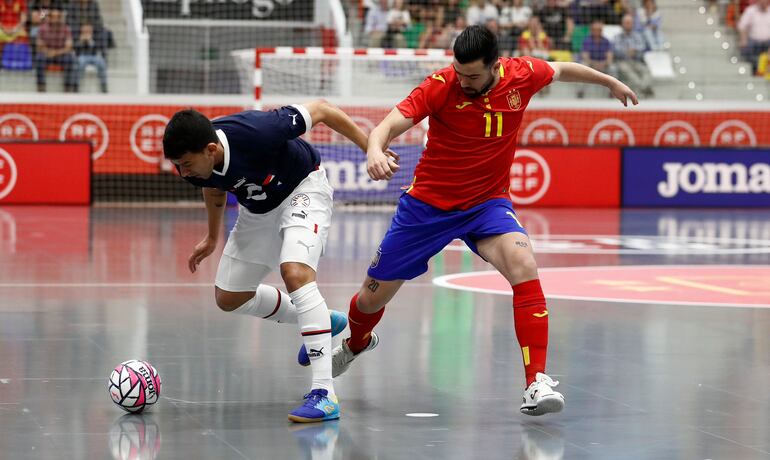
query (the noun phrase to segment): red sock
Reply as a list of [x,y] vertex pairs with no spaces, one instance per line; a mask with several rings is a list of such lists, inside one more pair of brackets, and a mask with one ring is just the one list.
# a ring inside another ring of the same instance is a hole
[[357,353],[367,347],[370,341],[371,333],[374,328],[380,321],[384,313],[385,307],[374,313],[370,314],[363,313],[359,310],[357,305],[358,293],[356,293],[351,300],[350,304],[350,308],[348,316],[351,335],[347,342],[349,347],[352,352]]
[[545,300],[539,280],[535,279],[512,286],[514,294],[513,299],[514,322],[516,334],[521,349],[524,362],[527,387],[535,380],[535,376],[537,372],[545,373],[548,339],[548,313]]

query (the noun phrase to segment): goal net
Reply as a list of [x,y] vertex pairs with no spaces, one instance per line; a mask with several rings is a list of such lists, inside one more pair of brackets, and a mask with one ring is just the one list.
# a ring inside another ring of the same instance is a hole
[[[302,48],[278,47],[234,52],[241,74],[242,90],[254,93],[255,107],[266,109],[323,98],[340,107],[367,133],[381,121],[387,113],[430,73],[449,64],[452,58],[450,52],[442,50],[398,50],[331,48]],[[335,200],[344,202],[374,204],[395,202],[403,188],[408,186],[425,138],[425,126],[417,126],[395,140],[392,144],[401,156],[402,171],[390,181],[371,181],[367,174],[365,153],[342,136],[323,125],[318,125],[304,137],[320,151],[330,183],[335,190]]]

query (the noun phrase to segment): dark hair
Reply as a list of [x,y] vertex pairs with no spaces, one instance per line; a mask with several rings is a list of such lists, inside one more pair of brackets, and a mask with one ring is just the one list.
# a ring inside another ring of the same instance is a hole
[[210,120],[205,116],[199,112],[193,109],[185,109],[174,114],[165,129],[163,140],[164,157],[171,160],[177,160],[187,153],[197,153],[202,151],[208,143],[218,143],[218,138]]
[[454,45],[453,50],[455,58],[460,64],[466,64],[483,58],[484,65],[488,66],[497,61],[499,57],[499,52],[497,38],[488,28],[480,25],[473,25],[465,29],[457,38]]

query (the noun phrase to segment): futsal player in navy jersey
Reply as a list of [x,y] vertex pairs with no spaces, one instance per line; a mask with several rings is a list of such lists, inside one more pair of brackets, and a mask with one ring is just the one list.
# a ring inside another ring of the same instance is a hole
[[[299,137],[320,122],[349,139],[365,152],[368,138],[343,111],[321,99],[302,105],[291,105],[268,111],[246,111],[211,121],[193,108],[177,112],[168,123],[163,138],[164,156],[172,162],[185,180],[202,188],[208,216],[208,234],[195,247],[188,261],[190,271],[194,273],[201,262],[215,250],[220,234],[228,190],[236,196],[239,204],[238,219],[229,236],[219,263],[215,285],[216,304],[224,311],[253,316],[281,323],[297,323],[304,342],[300,355],[300,364],[311,365],[313,377],[311,391],[306,395],[304,404],[291,411],[288,419],[297,422],[312,422],[339,418],[339,404],[333,388],[331,357],[332,333],[340,333],[348,323],[344,314],[332,311],[331,315],[316,283],[316,270],[326,242],[331,220],[333,191],[320,164],[320,152]],[[261,283],[267,274],[278,267],[288,293]]]

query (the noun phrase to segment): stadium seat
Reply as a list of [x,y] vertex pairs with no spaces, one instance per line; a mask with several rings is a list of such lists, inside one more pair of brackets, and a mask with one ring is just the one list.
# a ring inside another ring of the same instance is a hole
[[2,49],[2,68],[4,69],[16,71],[24,71],[31,70],[33,66],[31,49],[29,44],[14,42],[5,45]]
[[613,42],[616,37],[623,32],[622,26],[618,25],[608,24],[610,25],[604,25],[602,31],[602,36],[611,42]]
[[671,79],[675,78],[675,74],[670,54],[664,51],[649,51],[644,54],[644,61],[650,71],[653,78],[658,79]]

